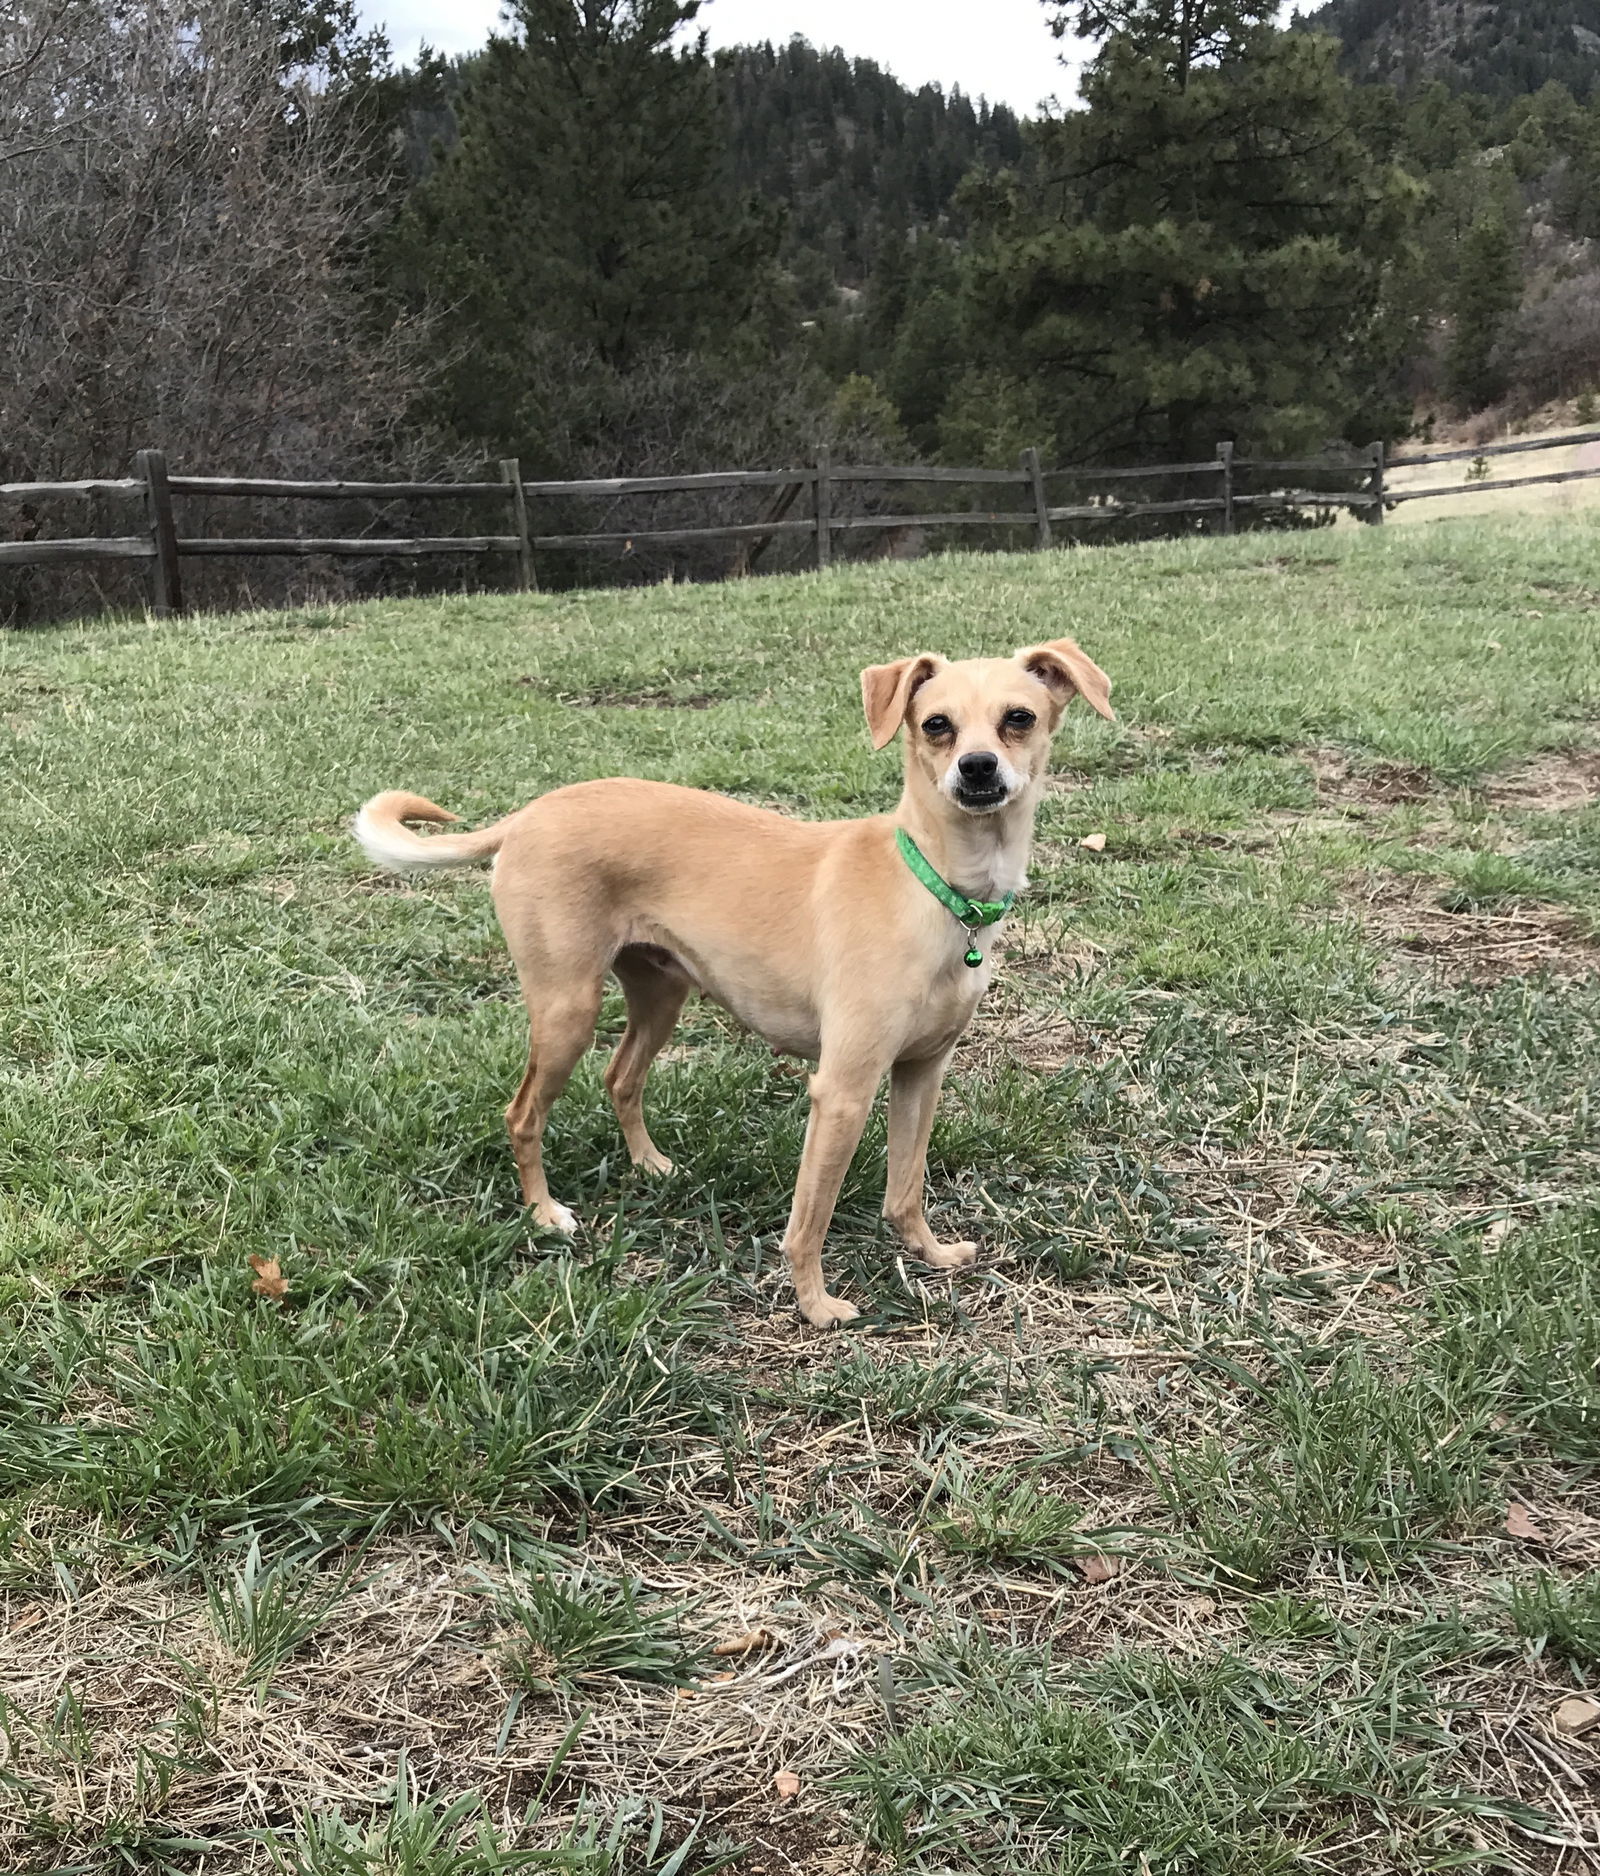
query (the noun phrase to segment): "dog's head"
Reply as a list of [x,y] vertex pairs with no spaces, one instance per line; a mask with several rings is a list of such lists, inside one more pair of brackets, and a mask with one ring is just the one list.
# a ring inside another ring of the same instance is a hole
[[1068,638],[1021,650],[1010,659],[979,659],[951,662],[935,654],[922,654],[862,671],[863,703],[874,748],[883,749],[903,726],[907,737],[907,773],[922,776],[933,790],[965,814],[992,814],[1028,793],[1046,772],[1050,741],[1073,694],[1080,695],[1103,717],[1113,720],[1107,676]]

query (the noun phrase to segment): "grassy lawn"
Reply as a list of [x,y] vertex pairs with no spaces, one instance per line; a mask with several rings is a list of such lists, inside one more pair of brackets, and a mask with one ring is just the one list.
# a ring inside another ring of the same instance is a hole
[[[1332,532],[1041,556],[961,557],[719,587],[448,600],[0,636],[6,830],[0,948],[0,1870],[474,1876],[515,1869],[1196,1876],[1595,1868],[1600,1732],[1570,1737],[1550,1716],[1600,1678],[1600,977],[1600,520]],[[344,832],[364,796],[400,784],[482,818],[559,783],[615,773],[661,777],[831,817],[889,805],[899,757],[867,750],[856,671],[913,650],[1003,651],[1070,631],[1113,676],[1119,723],[1069,714],[1025,913],[947,1091],[930,1158],[935,1218],[985,1243],[978,1270],[951,1281],[902,1262],[879,1226],[883,1125],[869,1131],[841,1203],[827,1265],[863,1322],[830,1338],[801,1325],[776,1256],[804,1124],[805,1080],[698,1003],[651,1081],[652,1131],[679,1169],[664,1183],[632,1176],[589,1055],[551,1126],[552,1184],[585,1221],[577,1251],[524,1226],[501,1124],[526,1032],[481,875],[376,877]]]

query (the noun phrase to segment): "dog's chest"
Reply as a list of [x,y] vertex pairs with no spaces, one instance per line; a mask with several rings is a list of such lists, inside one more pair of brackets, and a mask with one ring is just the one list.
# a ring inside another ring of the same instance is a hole
[[959,977],[952,971],[943,973],[911,1013],[900,1053],[904,1056],[917,1057],[934,1054],[953,1045],[970,1024],[990,975],[987,959],[975,970],[961,964]]
[[864,968],[844,995],[818,1000],[769,972],[695,971],[698,987],[781,1054],[818,1061],[825,1027],[845,1034],[876,1035],[886,1059],[919,1058],[942,1052],[956,1041],[969,1024],[991,973],[987,960],[976,970],[960,964],[937,971],[915,997],[905,995],[905,983]]

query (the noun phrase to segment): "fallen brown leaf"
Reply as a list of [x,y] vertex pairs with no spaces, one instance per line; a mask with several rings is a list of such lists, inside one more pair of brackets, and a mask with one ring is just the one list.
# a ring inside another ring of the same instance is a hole
[[1569,1737],[1574,1737],[1587,1733],[1600,1723],[1600,1700],[1593,1696],[1575,1696],[1562,1701],[1554,1710],[1550,1720],[1555,1730]]
[[1082,838],[1079,843],[1080,847],[1086,850],[1098,853],[1105,849],[1107,842],[1107,837],[1102,833],[1095,833]]
[[786,1769],[778,1771],[774,1780],[774,1789],[781,1800],[788,1801],[798,1796],[801,1788],[801,1781],[798,1775],[792,1771]]
[[1548,1542],[1546,1533],[1535,1523],[1527,1507],[1519,1501],[1512,1501],[1508,1508],[1503,1527],[1507,1535],[1522,1540],[1538,1543]]
[[282,1274],[278,1260],[251,1254],[248,1258],[248,1263],[256,1275],[251,1287],[253,1292],[272,1300],[280,1300],[288,1293],[289,1284]]
[[1120,1575],[1123,1567],[1123,1558],[1096,1553],[1078,1556],[1072,1559],[1074,1566],[1087,1584],[1096,1585],[1110,1581]]
[[738,1656],[776,1645],[776,1637],[769,1629],[762,1627],[750,1631],[736,1638],[716,1645],[712,1651],[713,1655],[720,1657]]

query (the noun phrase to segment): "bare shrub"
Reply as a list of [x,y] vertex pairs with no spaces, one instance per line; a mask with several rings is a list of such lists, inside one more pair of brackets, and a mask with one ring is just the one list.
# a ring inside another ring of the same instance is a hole
[[1460,441],[1469,446],[1489,446],[1501,440],[1505,430],[1504,413],[1496,407],[1475,413],[1459,426]]
[[1600,270],[1589,270],[1558,282],[1542,295],[1525,303],[1499,348],[1518,405],[1531,409],[1551,400],[1574,397],[1600,384]]
[[[0,378],[0,481],[125,475],[135,448],[159,444],[178,469],[309,477],[400,465],[411,450],[403,423],[424,373],[421,323],[370,324],[360,273],[361,248],[382,208],[353,113],[313,72],[285,73],[269,10],[228,0],[16,0],[0,13],[0,323],[7,336],[7,370]],[[0,620],[66,610],[102,596],[84,577],[51,569],[0,575]],[[76,505],[23,517],[0,511],[0,529],[10,533],[134,532],[136,517],[86,514]],[[259,595],[293,578],[284,564],[189,564],[207,596],[220,599],[245,576]],[[179,519],[184,532],[216,532],[194,504]],[[136,600],[140,587],[130,574],[106,596]],[[246,533],[262,519],[254,510],[222,531]]]

